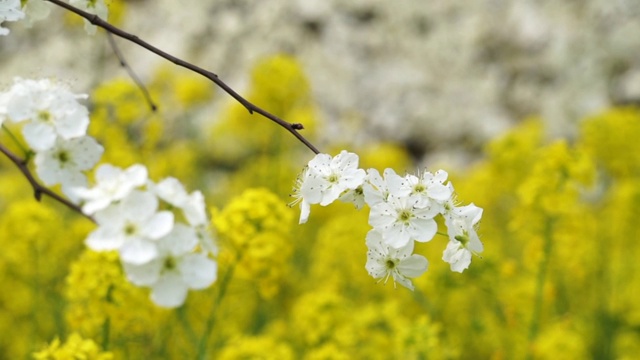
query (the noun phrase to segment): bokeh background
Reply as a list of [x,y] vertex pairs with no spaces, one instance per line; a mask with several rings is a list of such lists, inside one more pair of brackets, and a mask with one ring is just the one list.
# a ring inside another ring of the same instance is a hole
[[634,359],[640,350],[640,272],[636,264],[640,251],[637,218],[640,214],[640,36],[640,3],[636,1],[346,1],[111,1],[111,21],[160,48],[214,72],[255,103],[289,121],[305,124],[304,134],[324,152],[334,154],[343,149],[359,153],[362,168],[394,168],[397,172],[447,169],[462,203],[473,202],[485,210],[479,230],[486,251],[462,274],[452,273],[441,258],[447,239],[441,236],[416,249],[430,260],[428,273],[415,280],[416,292],[377,283],[365,273],[367,212],[345,204],[313,208],[309,224],[297,226],[298,209],[286,207],[296,175],[313,154],[282,128],[251,114],[205,80],[128,43],[117,41],[128,62],[145,83],[159,109],[154,113],[115,57],[103,31],[88,37],[79,18],[55,8],[47,19],[32,26],[12,22],[10,35],[0,39],[0,84],[7,88],[15,77],[53,77],[90,96],[91,133],[107,148],[103,160],[123,167],[144,162],[155,181],[170,175],[205,193],[220,243],[220,281],[209,290],[191,293],[185,307],[172,311],[155,308],[146,292],[125,282],[116,255],[87,252],[82,243],[93,224],[52,201],[36,202],[26,180],[9,161],[0,161],[0,334],[0,358],[15,359],[82,353],[88,358],[347,359]]

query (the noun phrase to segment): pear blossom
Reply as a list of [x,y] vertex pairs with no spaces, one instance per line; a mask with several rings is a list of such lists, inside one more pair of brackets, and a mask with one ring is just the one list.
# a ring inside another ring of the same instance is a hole
[[103,154],[104,148],[93,138],[88,136],[84,136],[67,140],[57,139],[53,147],[47,150],[36,153],[35,160],[36,172],[45,184],[49,186],[62,183],[63,191],[74,200],[74,193],[71,189],[77,186],[86,186],[86,175],[82,172],[93,168]]
[[127,278],[133,283],[140,286],[151,286],[151,300],[159,306],[170,308],[177,307],[184,303],[189,289],[203,289],[211,285],[217,279],[217,266],[216,262],[208,258],[205,254],[194,252],[198,242],[197,235],[193,228],[180,224],[176,224],[170,233],[158,240],[158,256],[150,262],[143,264],[135,264],[124,261],[123,265]]
[[377,169],[370,168],[367,172],[366,180],[363,185],[363,190],[366,203],[371,207],[379,203],[387,201],[389,193],[387,181],[394,176],[397,176],[394,170],[390,168],[385,169],[384,174],[384,180]]
[[424,206],[422,199],[418,196],[414,195],[408,196],[396,196],[390,194],[386,202],[381,202],[371,208],[369,219],[369,223],[375,229],[380,232],[386,244],[399,248],[406,246],[410,241],[414,240],[424,242],[431,240],[437,231],[437,224],[433,218],[438,214],[438,208],[431,206]]
[[93,188],[77,187],[71,190],[75,196],[84,201],[82,209],[85,214],[91,215],[100,210],[104,209],[112,203],[116,202],[126,197],[134,188],[144,185],[147,181],[148,172],[145,166],[137,164],[131,166],[124,170],[109,164],[103,164],[96,169],[95,176],[97,184]]
[[76,100],[87,96],[73,94],[65,88],[46,79],[40,80],[28,80],[16,78],[12,87],[5,95],[3,101],[5,105],[0,107],[0,117],[5,117],[14,122],[26,122],[22,130],[26,142],[34,151],[43,151],[53,147],[58,137],[67,140],[85,135],[89,122],[88,109]]
[[362,184],[366,175],[364,170],[358,168],[358,155],[344,151],[332,158],[329,154],[318,154],[308,163],[309,171],[309,175],[304,181],[300,190],[303,197],[307,199],[310,204],[318,204],[325,206],[336,200],[344,191],[356,188]]
[[448,176],[447,172],[443,170],[439,170],[434,174],[425,170],[417,176],[412,174],[408,174],[402,177],[396,174],[390,174],[386,178],[391,187],[395,189],[395,194],[399,196],[419,195],[426,204],[437,204],[441,205],[452,197],[451,189],[444,184]]
[[302,195],[301,190],[304,183],[310,176],[309,169],[307,165],[296,179],[296,182],[291,195],[295,200],[289,204],[290,208],[300,203],[301,214],[300,212],[299,223],[300,224],[306,223],[310,214],[310,204],[308,200]]
[[413,285],[409,278],[413,278],[421,275],[427,270],[428,262],[426,258],[420,255],[412,254],[414,246],[414,242],[409,242],[404,247],[396,248],[387,245],[378,231],[374,230],[370,230],[367,234],[366,239],[366,244],[368,248],[367,257],[367,261],[365,267],[370,275],[374,278],[386,283],[390,276],[393,278],[394,284],[399,283],[410,290],[414,289]]
[[94,251],[113,250],[118,250],[123,261],[138,265],[149,262],[158,256],[157,240],[166,235],[172,230],[174,223],[174,214],[169,211],[158,211],[158,200],[155,195],[147,191],[134,190],[119,202],[95,213],[95,218],[99,227],[90,234],[86,240],[86,245]]
[[364,170],[358,168],[358,155],[344,151],[334,157],[327,154],[317,154],[309,163],[297,180],[293,196],[297,199],[289,205],[301,204],[301,212],[300,223],[306,222],[309,216],[311,204],[319,204],[324,207],[336,200],[347,191],[356,189],[362,185],[366,174]]
[[449,263],[452,271],[462,272],[469,267],[471,260],[472,254],[480,254],[483,250],[483,245],[479,238],[475,229],[481,218],[483,210],[472,203],[466,206],[454,208],[445,215],[445,223],[447,227],[450,240],[443,254],[443,260]]
[[8,35],[10,31],[6,28],[2,28],[2,22],[7,21],[16,21],[22,19],[25,15],[21,8],[21,4],[20,0],[0,0],[0,35]]

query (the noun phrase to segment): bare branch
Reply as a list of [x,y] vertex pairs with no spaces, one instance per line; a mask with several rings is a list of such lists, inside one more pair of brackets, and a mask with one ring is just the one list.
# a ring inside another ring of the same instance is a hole
[[148,90],[133,70],[128,64],[116,43],[111,32],[107,32],[107,37],[110,45],[119,61],[120,65],[124,68],[143,94],[152,112],[156,112],[157,108],[150,95]]
[[79,206],[73,203],[39,183],[35,178],[27,166],[27,162],[16,155],[6,148],[4,145],[0,144],[0,151],[12,161],[17,166],[27,179],[33,188],[34,192],[34,196],[37,201],[41,201],[43,194],[61,203],[71,209],[81,214],[90,220],[95,223],[95,221],[91,216],[84,214]]
[[91,14],[66,3],[60,0],[46,0],[78,15],[89,21],[93,25],[100,27],[113,34],[134,43],[179,66],[190,70],[201,75],[215,83],[219,87],[240,103],[252,114],[255,112],[276,123],[291,133],[316,154],[320,153],[318,149],[313,145],[303,136],[297,131],[303,128],[301,124],[292,124],[268,112],[248,101],[225,83],[214,73],[199,67],[165,52],[157,48],[136,36],[120,29],[99,18],[97,15]]

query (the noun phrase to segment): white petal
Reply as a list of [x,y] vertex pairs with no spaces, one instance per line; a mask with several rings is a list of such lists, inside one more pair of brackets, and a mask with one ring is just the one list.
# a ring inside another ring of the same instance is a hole
[[154,192],[162,199],[171,204],[178,207],[182,207],[187,200],[188,195],[183,186],[176,178],[170,177],[163,180],[159,183],[154,186],[153,187]]
[[125,242],[120,248],[120,256],[122,261],[137,265],[145,264],[154,259],[158,256],[158,250],[156,244],[143,239],[138,238]]
[[162,259],[156,259],[145,264],[140,265],[136,265],[126,262],[122,262],[123,267],[125,271],[127,278],[130,281],[134,284],[140,286],[148,286],[152,285],[158,281],[162,267]]
[[90,170],[98,162],[104,151],[104,148],[93,138],[89,136],[84,136],[82,137],[68,140],[68,148],[73,154],[73,161],[75,162],[77,170]]
[[187,295],[188,289],[187,285],[183,282],[181,277],[178,274],[170,273],[162,276],[152,287],[151,298],[154,303],[160,306],[168,308],[172,308],[180,306],[184,303]]
[[25,140],[32,149],[36,151],[44,151],[49,149],[54,146],[57,137],[53,127],[49,124],[38,121],[33,121],[26,124],[25,125],[22,130]]
[[108,228],[100,227],[89,234],[89,235],[85,241],[85,244],[91,249],[95,251],[99,251],[118,250],[122,246],[124,242],[124,238],[119,234]]
[[182,274],[184,282],[192,289],[203,289],[208,287],[217,279],[217,263],[202,254],[193,254],[185,256],[180,262],[179,267],[179,272]]
[[299,224],[301,224],[306,223],[309,217],[310,213],[310,204],[304,199],[302,199],[300,203],[300,207],[301,211],[300,215]]
[[158,240],[158,244],[162,247],[163,251],[167,252],[174,256],[181,256],[192,251],[198,244],[198,240],[195,229],[180,223],[176,223],[172,230],[165,236]]
[[413,278],[422,275],[426,271],[428,267],[428,263],[427,259],[423,256],[414,254],[406,258],[401,260],[397,267],[399,272],[405,276]]
[[158,204],[158,200],[155,195],[149,192],[135,190],[131,192],[122,202],[122,207],[123,215],[128,219],[135,220],[139,222],[145,221],[155,214]]
[[140,231],[145,236],[151,239],[158,239],[168,234],[172,229],[174,225],[174,216],[172,212],[168,211],[162,211],[155,214],[143,224],[143,226]]

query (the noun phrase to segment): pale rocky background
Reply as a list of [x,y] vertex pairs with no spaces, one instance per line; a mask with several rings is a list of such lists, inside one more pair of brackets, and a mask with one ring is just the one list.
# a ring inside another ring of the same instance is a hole
[[[528,116],[539,115],[548,123],[550,136],[573,136],[579,119],[615,104],[640,102],[640,0],[545,0],[535,1],[475,0],[426,1],[356,0],[213,0],[203,1],[140,0],[131,2],[122,27],[162,49],[214,72],[240,92],[246,88],[249,69],[262,57],[282,52],[296,56],[304,67],[311,81],[321,118],[325,125],[326,140],[358,144],[381,139],[405,142],[425,161],[463,164],[477,155],[482,145]],[[0,39],[0,86],[8,86],[13,76],[31,77],[52,76],[67,82],[78,92],[87,92],[96,83],[124,73],[110,54],[104,33],[91,37],[81,32],[62,31],[61,10],[55,9],[49,18],[29,29],[22,24],[8,24],[12,30],[10,36]],[[128,61],[144,80],[163,60],[145,51],[119,41]]]

